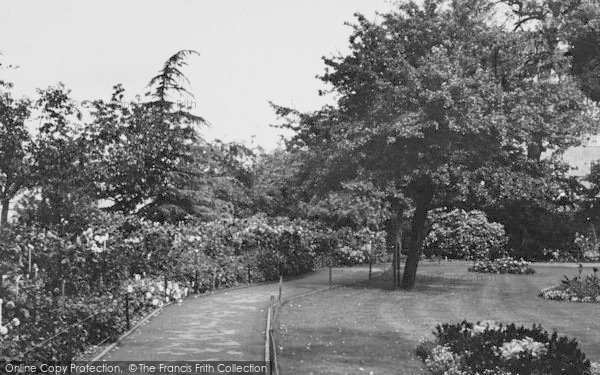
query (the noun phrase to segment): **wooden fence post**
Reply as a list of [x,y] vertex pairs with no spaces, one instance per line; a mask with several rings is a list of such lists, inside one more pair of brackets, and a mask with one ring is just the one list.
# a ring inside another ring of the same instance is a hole
[[168,281],[167,276],[164,276],[164,291],[165,299],[168,298]]
[[127,330],[130,330],[130,320],[129,301],[129,294],[130,293],[126,292],[125,297],[125,308],[126,322],[126,326]]
[[397,287],[397,274],[396,276],[397,269],[396,265],[397,261],[397,250],[396,252],[397,246],[395,245],[394,244],[393,255],[392,267],[393,271],[393,289],[396,289]]
[[279,283],[279,287],[278,302],[281,302],[282,292],[283,275],[280,275]]
[[396,256],[397,261],[396,264],[397,268],[396,272],[397,278],[396,284],[398,289],[401,285],[400,261],[401,249],[401,244],[398,244],[397,249],[397,258]]

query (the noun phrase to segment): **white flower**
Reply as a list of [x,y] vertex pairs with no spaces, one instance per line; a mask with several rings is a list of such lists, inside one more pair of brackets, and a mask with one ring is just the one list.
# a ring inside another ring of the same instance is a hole
[[106,234],[102,236],[98,235],[96,235],[94,236],[94,240],[98,243],[103,243],[107,241],[109,237],[108,234]]
[[159,300],[155,298],[152,300],[152,305],[156,306],[159,305]]
[[493,321],[484,321],[478,323],[474,325],[471,331],[471,336],[473,336],[482,333],[486,331],[497,331],[501,329],[500,325],[497,323]]
[[129,285],[128,287],[127,285],[127,293],[132,293],[133,291],[133,286]]
[[499,354],[504,358],[509,359],[519,358],[522,353],[530,352],[533,357],[539,357],[547,353],[547,349],[546,344],[541,343],[536,341],[529,337],[525,337],[524,339],[514,339],[509,342],[504,343],[498,350]]
[[18,327],[20,324],[20,320],[16,317],[14,317],[11,322],[14,327]]
[[149,292],[146,293],[146,298],[149,299],[152,297],[152,294]]
[[92,244],[91,247],[92,252],[96,253],[100,253],[103,252],[104,249],[103,248],[96,245],[97,244]]
[[8,332],[8,328],[4,326],[1,326],[0,324],[0,335],[6,335]]

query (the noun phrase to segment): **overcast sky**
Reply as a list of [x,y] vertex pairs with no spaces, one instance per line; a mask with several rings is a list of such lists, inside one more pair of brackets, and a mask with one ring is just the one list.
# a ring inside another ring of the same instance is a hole
[[196,49],[202,56],[191,58],[185,72],[190,80],[196,100],[196,112],[211,122],[212,128],[204,132],[207,138],[250,141],[254,135],[255,142],[270,150],[277,145],[279,130],[268,127],[277,120],[267,101],[304,110],[315,109],[333,99],[318,97],[318,90],[326,87],[314,77],[324,72],[322,57],[346,52],[351,28],[343,24],[353,20],[353,14],[358,11],[372,18],[375,14],[393,7],[391,0],[173,0],[168,1],[130,0],[60,1],[0,0],[0,49],[3,63],[17,65],[19,69],[1,72],[4,78],[14,83],[16,95],[34,95],[36,88],[64,82],[77,100],[108,99],[114,84],[123,83],[129,95],[142,94],[147,83],[169,56],[181,49]]

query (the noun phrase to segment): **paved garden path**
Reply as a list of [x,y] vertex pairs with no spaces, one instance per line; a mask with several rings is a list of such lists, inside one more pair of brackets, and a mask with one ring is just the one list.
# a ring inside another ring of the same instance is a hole
[[[156,316],[129,336],[118,346],[100,360],[107,361],[158,360],[196,360],[200,361],[217,360],[250,360],[259,361],[264,360],[264,343],[266,312],[270,295],[278,294],[278,283],[255,286],[189,298],[182,303],[168,306]],[[283,283],[283,299],[328,287],[328,270],[326,269]],[[333,285],[348,285],[368,278],[368,267],[333,269]]]

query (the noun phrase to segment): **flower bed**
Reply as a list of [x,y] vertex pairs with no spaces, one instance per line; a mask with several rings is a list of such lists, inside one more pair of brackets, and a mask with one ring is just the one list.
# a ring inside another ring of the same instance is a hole
[[417,354],[424,362],[429,370],[435,375],[507,375],[511,374],[530,375],[536,374],[561,375],[566,374],[589,375],[596,374],[597,365],[589,362],[584,353],[580,351],[576,340],[560,337],[555,333],[550,335],[539,326],[534,325],[532,328],[518,327],[513,324],[505,325],[494,322],[478,322],[474,324],[465,321],[458,324],[445,324],[437,327],[432,340],[422,340],[417,347]]
[[492,260],[482,260],[476,261],[473,267],[469,268],[469,271],[483,273],[492,273],[503,274],[507,273],[512,274],[531,274],[535,273],[535,269],[531,268],[530,263],[523,260],[516,260],[511,257],[505,257]]
[[600,303],[600,279],[597,275],[598,269],[594,267],[594,273],[583,278],[581,274],[578,276],[570,279],[566,275],[562,280],[561,284],[543,289],[538,295],[544,299],[574,302],[595,303]]
[[[0,274],[4,276],[0,288],[0,296],[3,300],[4,313],[0,325],[0,350],[2,360],[20,360],[26,352],[28,359],[45,360],[68,360],[91,345],[115,338],[126,329],[126,310],[133,321],[168,302],[178,301],[192,291],[201,293],[214,288],[225,288],[248,282],[257,282],[277,279],[280,274],[291,276],[318,269],[321,258],[332,250],[357,246],[357,253],[350,252],[344,263],[364,262],[365,245],[371,243],[375,251],[384,247],[379,233],[366,230],[355,233],[349,230],[337,234],[305,220],[257,216],[241,219],[227,219],[206,223],[158,224],[132,216],[101,214],[91,220],[91,225],[80,233],[65,234],[33,227],[17,226],[8,231],[0,230]],[[68,332],[46,341],[68,327]]]

